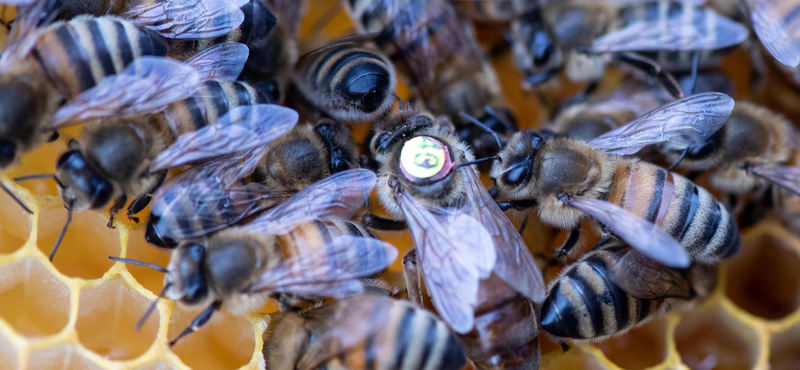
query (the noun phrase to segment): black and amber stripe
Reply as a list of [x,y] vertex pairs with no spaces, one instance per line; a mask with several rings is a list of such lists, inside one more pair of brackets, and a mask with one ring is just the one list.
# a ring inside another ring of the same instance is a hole
[[94,86],[105,77],[122,72],[134,58],[147,55],[166,56],[169,48],[161,37],[153,32],[113,16],[95,17],[82,16],[65,23],[58,23],[44,30],[37,40],[32,54],[39,62],[44,72],[53,82],[58,90],[67,98],[72,98]]
[[[407,302],[392,300],[389,309],[376,305],[371,309],[369,317],[364,317],[372,326],[382,328],[369,335],[360,343],[326,362],[321,368],[345,368],[355,370],[455,370],[466,366],[466,360],[456,338],[446,325],[430,313]],[[387,299],[376,299],[375,302],[387,302]]]
[[740,237],[736,223],[725,207],[721,204],[705,189],[697,186],[684,177],[648,163],[635,161],[621,161],[617,166],[615,172],[615,180],[606,200],[618,205],[634,214],[658,225],[681,243],[695,262],[713,264],[736,253],[740,247]]
[[608,249],[600,246],[579,261],[567,267],[551,288],[542,306],[542,329],[555,336],[577,340],[600,339],[629,330],[650,317],[663,311],[663,300],[646,300],[636,298],[627,293],[611,280],[609,270],[615,247]]

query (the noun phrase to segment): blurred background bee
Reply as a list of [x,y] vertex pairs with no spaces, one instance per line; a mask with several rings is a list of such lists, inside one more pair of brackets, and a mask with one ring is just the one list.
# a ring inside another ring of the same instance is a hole
[[374,295],[361,295],[340,300],[298,315],[293,313],[281,314],[274,318],[263,336],[265,345],[263,350],[267,368],[277,370],[308,370],[318,368],[334,367],[358,370],[386,368],[392,364],[403,370],[429,369],[434,370],[456,370],[465,367],[466,361],[460,344],[447,325],[430,312],[407,302]]
[[[377,239],[366,229],[348,220],[365,202],[364,194],[368,194],[375,183],[375,175],[367,170],[350,170],[330,177],[300,192],[280,205],[257,217],[245,225],[216,234],[210,238],[183,243],[176,248],[165,271],[164,289],[160,295],[186,305],[207,307],[169,345],[173,345],[179,340],[204,325],[223,304],[234,314],[242,314],[262,307],[270,297],[277,299],[282,310],[300,309],[309,300],[318,301],[320,297],[343,297],[363,292],[365,285],[358,279],[377,276],[397,258],[397,251],[393,246]],[[155,302],[140,322],[141,326],[155,306]],[[114,261],[138,263],[130,260],[111,257]]]
[[622,126],[587,142],[530,131],[518,132],[503,150],[491,173],[500,197],[513,200],[503,203],[504,208],[527,209],[536,204],[539,218],[545,223],[563,229],[572,229],[570,236],[557,255],[566,256],[579,240],[581,220],[588,215],[603,225],[600,231],[604,237],[618,237],[643,254],[669,267],[686,268],[692,262],[712,264],[737,252],[741,244],[736,223],[724,207],[707,191],[679,175],[645,162],[622,158],[617,155],[637,153],[643,146],[665,142],[686,148],[702,143],[721,127],[733,109],[733,99],[721,93],[705,93],[695,95],[657,108]]

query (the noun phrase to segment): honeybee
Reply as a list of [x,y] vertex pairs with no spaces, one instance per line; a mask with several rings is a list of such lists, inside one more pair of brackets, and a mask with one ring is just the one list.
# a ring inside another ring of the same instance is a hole
[[[471,167],[475,162],[469,149],[452,131],[446,118],[434,119],[431,115],[402,110],[376,123],[370,148],[380,167],[377,187],[380,202],[391,215],[404,219],[411,233],[417,251],[404,257],[404,272],[410,299],[418,304],[422,303],[420,273],[424,280],[429,294],[440,316],[468,344],[467,355],[477,366],[494,368],[501,364],[518,366],[538,362],[537,324],[529,301],[540,302],[544,294],[544,284],[540,270],[514,226],[497,206],[481,183],[475,170]],[[514,321],[519,325],[510,330],[505,319]],[[532,356],[521,360],[515,351]]]
[[[711,62],[719,50],[728,49],[743,42],[749,33],[745,27],[706,8],[700,8],[690,2],[679,2],[667,0],[636,2],[600,2],[581,0],[546,2],[539,9],[531,3],[526,10],[532,15],[512,23],[514,56],[518,66],[526,76],[524,89],[544,83],[562,69],[572,82],[590,82],[588,90],[592,90],[604,75],[606,67],[612,61],[633,67],[653,76],[675,98],[683,97],[682,92],[669,71],[701,68]],[[693,55],[697,55],[699,65],[695,66]]]
[[[334,174],[356,167],[356,149],[348,127],[337,121],[323,119],[314,125],[308,124],[297,126],[274,142],[269,147],[254,153],[247,159],[227,157],[198,166],[185,172],[163,185],[155,195],[145,235],[148,242],[160,247],[173,248],[182,240],[202,237],[243,221],[285,199],[290,195]],[[187,151],[178,151],[169,156],[179,163],[184,155],[193,156],[196,149],[203,146],[195,146],[187,141]],[[208,143],[216,140],[215,132],[209,132]],[[234,146],[226,149],[234,150],[239,142],[230,142]]]
[[370,121],[382,115],[392,108],[396,83],[394,67],[390,60],[379,51],[367,46],[362,46],[352,40],[346,38],[313,51],[299,59],[293,75],[295,85],[304,97],[319,110],[336,119],[346,121]]
[[510,110],[505,107],[496,73],[478,45],[472,25],[459,16],[452,5],[445,0],[409,0],[400,3],[382,0],[358,0],[345,2],[345,7],[351,18],[364,33],[376,35],[373,42],[394,62],[401,75],[405,76],[416,94],[433,114],[448,116],[459,128],[458,135],[481,153],[494,150],[494,140],[492,136],[463,117],[462,113],[479,120],[501,135],[508,133],[515,121]]
[[793,75],[796,68],[800,63],[800,48],[796,41],[796,19],[794,14],[797,9],[798,5],[795,1],[779,0],[745,0],[742,7],[735,9],[739,11],[744,10],[756,35],[763,46],[772,57],[780,63],[779,67]]
[[[358,169],[343,172],[322,180],[242,226],[226,230],[206,239],[182,243],[173,253],[165,275],[164,288],[159,296],[165,296],[183,305],[208,307],[192,321],[191,325],[170,342],[170,346],[208,322],[214,312],[224,304],[232,314],[242,314],[262,307],[268,299],[275,298],[283,311],[298,307],[306,300],[315,300],[321,297],[339,298],[363,292],[364,286],[359,279],[377,275],[397,258],[397,250],[391,245],[376,239],[366,228],[347,220],[366,202],[364,196],[371,191],[375,183],[375,175],[371,171]],[[110,259],[125,262],[131,261],[114,257]]]
[[500,196],[513,200],[502,204],[506,209],[517,206],[523,209],[537,204],[539,217],[544,223],[563,229],[573,229],[569,242],[558,253],[567,254],[580,234],[579,222],[588,215],[603,225],[599,233],[606,237],[616,236],[644,255],[668,267],[685,268],[692,262],[712,264],[737,252],[740,247],[740,239],[736,223],[726,209],[707,191],[679,175],[645,162],[619,156],[635,153],[645,146],[667,142],[680,147],[692,147],[703,142],[725,122],[733,109],[733,99],[721,93],[705,93],[694,95],[662,106],[624,125],[587,142],[530,131],[522,131],[516,134],[501,153],[491,172]]
[[574,342],[599,341],[624,333],[653,319],[677,307],[686,306],[692,302],[708,297],[716,285],[716,265],[694,264],[686,269],[673,269],[661,265],[633,250],[618,239],[607,239],[602,241],[576,262],[566,267],[550,284],[548,295],[541,307],[542,329],[561,340],[568,339]]
[[795,136],[792,125],[783,117],[762,106],[744,101],[737,101],[730,116],[724,126],[704,142],[689,149],[686,154],[668,146],[664,148],[670,158],[682,157],[679,167],[693,171],[709,171],[712,186],[728,194],[737,195],[766,190],[767,185],[777,185],[795,193],[800,193],[800,168],[789,164],[795,151],[792,141]]
[[426,369],[437,370],[455,370],[463,368],[467,363],[458,341],[446,324],[430,312],[407,302],[379,296],[365,294],[344,299],[300,314],[282,314],[273,319],[263,336],[264,340],[263,352],[267,368],[273,370],[308,370],[320,368],[379,369],[395,364],[396,368],[406,370]]

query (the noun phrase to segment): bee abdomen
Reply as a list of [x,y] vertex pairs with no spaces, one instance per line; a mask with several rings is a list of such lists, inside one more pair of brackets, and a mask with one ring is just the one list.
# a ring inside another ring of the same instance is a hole
[[397,342],[390,360],[383,369],[390,370],[417,370],[422,369],[453,370],[462,368],[467,362],[455,337],[443,322],[437,320],[430,314],[418,308],[404,305],[394,305],[391,315],[401,317],[397,322],[396,333]]
[[542,306],[542,329],[555,336],[580,340],[601,338],[628,330],[657,311],[662,302],[638,299],[628,294],[608,278],[608,251],[596,250],[585,258],[567,268],[550,290]]
[[39,36],[33,54],[40,62],[45,72],[54,82],[56,86],[66,97],[71,98],[94,86],[105,77],[122,72],[134,58],[146,55],[165,56],[168,51],[167,45],[162,38],[155,33],[126,21],[111,16],[97,17],[79,17],[69,22],[55,25]]

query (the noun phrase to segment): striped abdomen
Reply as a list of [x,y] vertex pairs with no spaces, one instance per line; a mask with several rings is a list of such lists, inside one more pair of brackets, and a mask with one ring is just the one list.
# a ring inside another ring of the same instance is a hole
[[635,298],[623,290],[611,280],[609,269],[613,251],[600,249],[595,249],[573,265],[567,266],[552,286],[542,306],[542,329],[555,336],[578,340],[603,338],[629,330],[643,321],[660,313],[666,309],[663,300],[647,300]]
[[162,38],[155,33],[118,18],[110,16],[98,17],[98,18],[83,16],[68,22],[55,24],[47,29],[40,35],[32,52],[33,56],[38,60],[44,72],[65,97],[71,98],[94,86],[105,77],[122,72],[131,61],[140,56],[148,55],[161,56],[167,55],[168,47]]
[[202,50],[219,43],[226,42],[237,42],[247,45],[250,49],[251,57],[258,52],[257,49],[267,47],[267,37],[276,24],[276,19],[274,14],[259,0],[251,0],[240,8],[244,14],[244,20],[239,26],[223,36],[211,39],[189,40],[177,40],[173,39],[169,41],[172,52],[176,57],[185,58],[189,57]]
[[213,125],[231,109],[242,106],[273,103],[266,94],[246,82],[218,80],[207,80],[197,87],[192,97],[173,103],[165,110],[163,114],[169,124],[168,128],[172,136],[171,140],[182,134],[200,129],[209,125]]
[[350,43],[342,44],[322,49],[308,54],[300,59],[296,68],[295,81],[297,86],[309,102],[335,118],[345,120],[366,120],[374,118],[389,109],[393,102],[392,96],[395,86],[394,68],[390,61],[376,50]]
[[478,370],[497,369],[538,369],[540,356],[537,321],[531,303],[494,274],[487,279],[481,282],[478,295],[479,299],[475,312],[475,329],[466,334],[458,335],[467,356]]
[[707,190],[696,186],[686,178],[649,163],[632,161],[622,161],[616,166],[615,180],[607,200],[622,207],[638,216],[656,224],[680,242],[695,262],[711,264],[735,254],[740,249],[740,237],[736,223],[725,207],[716,200]]
[[[342,235],[361,237],[375,237],[372,233],[361,225],[347,220],[328,220],[324,221],[317,220],[305,223],[296,226],[290,233],[277,236],[277,245],[285,259],[298,255],[320,251],[335,238]],[[353,245],[354,251],[361,247],[360,245]]]
[[392,301],[388,308],[372,309],[370,317],[362,317],[365,321],[377,323],[381,328],[365,338],[362,342],[328,361],[319,368],[362,370],[455,370],[463,368],[467,363],[456,338],[446,325],[429,312],[404,301]]

